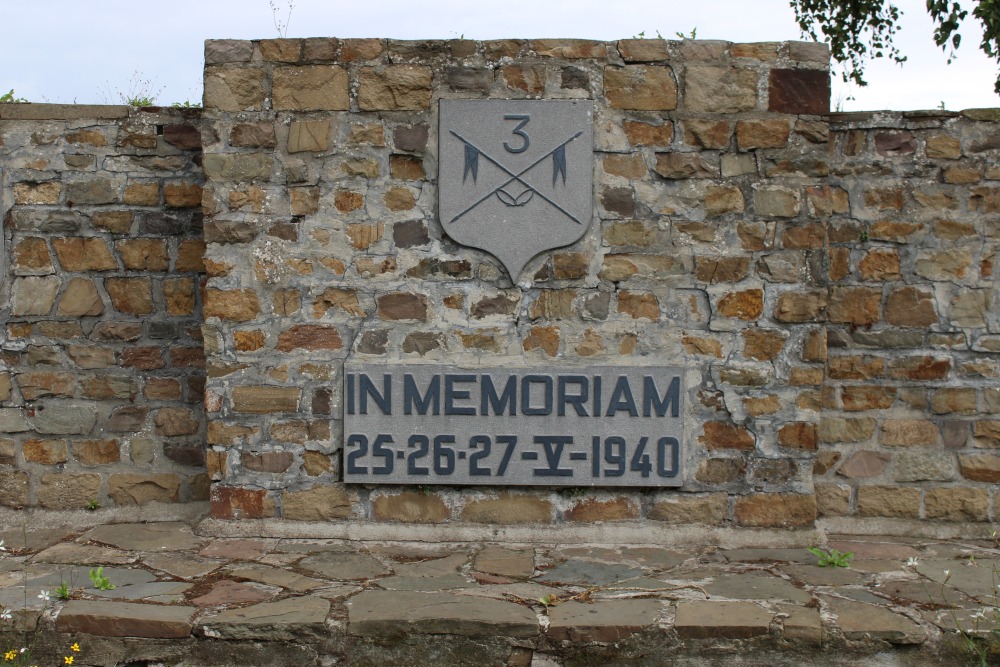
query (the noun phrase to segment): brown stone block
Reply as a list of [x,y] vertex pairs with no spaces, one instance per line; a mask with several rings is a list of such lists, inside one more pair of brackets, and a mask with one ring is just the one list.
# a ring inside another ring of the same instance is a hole
[[665,522],[671,524],[691,524],[718,525],[725,521],[728,509],[728,496],[724,493],[712,493],[714,494],[680,495],[676,498],[664,499],[655,502],[649,510],[648,516],[649,520]]
[[407,292],[394,292],[376,297],[378,318],[385,320],[414,320],[426,323],[428,314],[428,304],[426,295]]
[[205,251],[205,242],[200,240],[187,239],[179,241],[174,270],[180,272],[186,272],[186,271],[203,273],[205,269],[203,258]]
[[893,291],[889,295],[886,306],[886,320],[894,326],[923,328],[937,323],[938,317],[935,308],[935,300],[932,292],[919,289],[915,287],[906,286]]
[[625,291],[621,291],[618,295],[618,302],[617,306],[618,312],[631,316],[634,319],[646,318],[652,321],[658,321],[660,315],[659,304],[654,294],[650,293],[645,293]]
[[866,254],[859,264],[859,271],[862,279],[868,281],[900,280],[900,259],[898,254],[895,250],[873,249]]
[[207,66],[204,72],[204,100],[205,108],[228,112],[249,111],[261,111],[266,95],[265,72],[263,68],[242,66]]
[[181,386],[179,381],[173,378],[147,378],[145,383],[144,394],[148,400],[159,401],[177,401],[181,399]]
[[414,181],[425,180],[425,175],[422,160],[416,157],[407,155],[390,155],[390,174],[393,179]]
[[265,499],[267,491],[258,489],[249,489],[213,484],[211,490],[210,500],[211,506],[211,514],[213,518],[225,520],[257,519],[265,518]]
[[774,318],[780,322],[793,323],[816,322],[824,321],[827,307],[827,299],[826,294],[819,292],[784,292],[778,297],[774,313]]
[[523,349],[527,352],[537,349],[541,350],[551,357],[555,357],[558,353],[560,337],[559,327],[555,326],[534,326],[524,338]]
[[668,56],[667,49],[667,42],[662,39],[624,39],[618,41],[618,50],[625,62],[650,62],[666,60]]
[[980,522],[989,520],[989,495],[987,489],[958,487],[956,488],[938,488],[928,489],[925,494],[925,510],[927,519],[937,519],[956,522],[967,521]]
[[787,143],[791,130],[788,119],[782,118],[775,119],[738,121],[736,125],[737,144],[741,150],[748,150],[774,148],[783,148]]
[[677,88],[671,68],[664,66],[627,65],[623,67],[606,67],[604,71],[604,81],[605,95],[611,108],[635,110],[671,110],[677,107]]
[[554,277],[558,280],[572,280],[585,278],[589,272],[589,256],[584,253],[555,253],[553,256],[553,271]]
[[69,356],[72,360],[74,364],[80,368],[87,369],[101,369],[108,368],[114,365],[116,360],[115,352],[109,348],[87,345],[71,345],[66,348]]
[[870,417],[858,418],[824,417],[820,420],[819,429],[819,437],[821,442],[831,443],[836,442],[863,442],[869,440],[875,432],[876,420]]
[[1000,456],[992,454],[959,454],[959,459],[962,475],[965,479],[978,482],[995,483],[1000,482]]
[[535,39],[528,41],[529,48],[539,56],[566,59],[604,59],[606,55],[606,46],[604,42],[600,41],[581,39]]
[[934,414],[975,414],[977,410],[977,393],[975,388],[969,388],[952,387],[937,389],[931,393],[930,404],[931,409]]
[[201,185],[194,183],[181,182],[165,184],[163,189],[166,207],[179,208],[193,208],[200,207],[202,203],[203,190]]
[[605,228],[604,239],[611,246],[636,246],[647,247],[653,245],[656,240],[656,229],[648,226],[642,222],[636,221],[614,222]]
[[929,356],[914,356],[912,357],[895,358],[890,360],[890,376],[896,379],[927,380],[942,380],[947,379],[951,368],[951,360],[947,357],[942,358]]
[[919,419],[892,419],[884,421],[881,425],[880,442],[883,446],[897,447],[930,446],[937,445],[940,439],[938,426],[931,421]]
[[718,168],[710,164],[698,153],[657,153],[654,171],[662,177],[673,180],[683,180],[699,178],[717,178],[719,174]]
[[94,283],[88,278],[75,277],[70,280],[58,304],[57,315],[64,317],[75,317],[96,316],[104,313],[104,303]]
[[59,203],[60,196],[62,192],[62,184],[56,181],[50,181],[41,183],[17,183],[13,185],[14,203],[20,205],[53,205]]
[[124,473],[111,475],[108,482],[108,495],[119,505],[144,505],[151,502],[179,502],[180,477],[175,474],[154,474],[148,475]]
[[99,238],[56,238],[52,240],[52,246],[63,270],[71,272],[102,271],[117,270],[119,267],[105,241]]
[[163,349],[159,347],[147,347],[130,347],[123,350],[121,354],[121,366],[128,367],[144,370],[151,370],[165,367],[166,363],[163,357]]
[[268,39],[264,40],[260,40],[259,45],[263,60],[272,62],[293,63],[298,62],[302,57],[303,40],[299,39]]
[[827,315],[830,322],[850,324],[860,326],[867,326],[875,323],[880,319],[881,303],[881,290],[869,288],[832,287],[830,301],[827,308]]
[[388,65],[376,67],[364,67],[359,71],[358,105],[362,111],[394,110],[424,110],[430,108],[432,73],[430,67],[411,65]]
[[374,499],[372,506],[372,516],[377,521],[384,521],[408,523],[440,523],[450,519],[451,513],[448,507],[440,496],[436,494],[412,492],[402,492],[394,494],[381,495]]
[[29,237],[20,240],[14,247],[13,254],[13,268],[15,275],[44,275],[53,273],[54,269],[45,239],[38,237]]
[[851,491],[849,487],[833,484],[815,484],[814,488],[817,504],[817,512],[818,516],[846,516],[850,514],[850,503]]
[[959,138],[950,135],[942,134],[935,134],[927,137],[925,144],[925,151],[926,157],[930,158],[957,159],[961,157],[961,143]]
[[588,499],[577,503],[563,514],[566,521],[584,522],[591,522],[619,521],[639,518],[639,507],[632,499],[620,497],[611,500],[601,501],[594,499]]
[[637,147],[643,146],[660,147],[665,147],[670,145],[673,139],[673,124],[669,121],[664,121],[660,126],[640,121],[624,120],[623,128],[630,145]]
[[461,518],[466,521],[502,525],[510,525],[540,523],[548,524],[552,522],[553,516],[553,509],[550,501],[531,495],[516,495],[504,493],[494,498],[477,499],[468,501],[462,511]]
[[744,427],[727,422],[715,421],[708,421],[703,424],[703,435],[698,438],[698,442],[711,450],[722,449],[732,449],[746,451],[753,450],[755,446],[755,436]]
[[695,355],[703,355],[722,359],[722,345],[720,341],[713,339],[699,337],[686,335],[682,337],[681,341],[687,353]]
[[191,409],[184,408],[161,408],[156,412],[154,419],[155,431],[157,435],[166,437],[197,434],[200,428],[200,420]]
[[709,149],[725,149],[729,147],[732,131],[732,127],[728,121],[701,119],[688,119],[683,122],[684,142],[691,146]]
[[290,124],[286,150],[290,153],[303,152],[320,152],[328,150],[331,124],[330,119],[295,121]]
[[244,468],[257,472],[271,473],[276,474],[285,472],[290,468],[294,460],[292,452],[272,451],[259,453],[243,452],[241,456],[241,461]]
[[281,495],[283,511],[282,518],[294,521],[325,521],[350,518],[353,514],[351,497],[342,486],[324,485],[315,485],[311,489],[300,491],[283,491]]
[[754,192],[754,210],[757,215],[765,217],[778,217],[789,218],[797,216],[800,211],[800,195],[798,191],[784,187],[772,187],[758,187]]
[[818,433],[816,424],[808,422],[792,422],[782,425],[778,430],[778,444],[784,447],[806,451],[815,451],[818,447]]
[[195,308],[195,281],[189,278],[173,278],[163,280],[163,291],[167,314],[175,316],[193,315]]
[[273,87],[273,108],[277,110],[307,111],[328,110],[348,110],[350,106],[349,85],[347,70],[337,65],[276,66],[272,71]]
[[338,190],[335,195],[334,203],[337,210],[343,213],[348,213],[364,206],[365,199],[363,194],[347,190]]
[[95,211],[91,217],[91,225],[97,229],[104,230],[112,233],[121,234],[129,233],[133,220],[133,211]]
[[60,463],[64,463],[69,460],[68,445],[66,440],[51,440],[31,439],[22,443],[22,452],[26,462],[42,464],[43,465],[54,465]]
[[756,328],[747,328],[741,332],[744,342],[744,356],[753,359],[763,361],[773,361],[782,350],[787,339],[787,334],[781,331]]
[[788,249],[818,249],[826,246],[826,229],[824,225],[816,224],[807,224],[784,228],[782,235],[782,247]]
[[754,110],[757,104],[757,72],[751,69],[747,69],[701,65],[689,65],[685,76],[685,99],[684,104],[687,111],[713,113],[734,113]]
[[707,216],[714,217],[724,215],[728,213],[742,213],[746,206],[744,197],[739,187],[735,186],[713,186],[706,187],[705,196],[705,205]]
[[120,312],[130,315],[147,315],[153,312],[152,290],[150,278],[143,277],[139,278],[106,278],[104,282],[105,288],[110,296],[113,307]]
[[380,123],[375,124],[359,124],[350,126],[347,141],[348,143],[381,147],[385,147],[385,127]]
[[405,187],[393,187],[386,192],[383,198],[383,202],[389,210],[395,212],[412,210],[416,204],[416,200],[413,191]]
[[297,412],[302,392],[300,388],[292,387],[264,386],[239,386],[233,388],[231,394],[232,408],[235,412],[263,414],[281,412]]
[[133,182],[126,185],[123,197],[123,203],[133,206],[157,206],[160,202],[159,182]]
[[166,271],[169,267],[169,258],[167,252],[166,241],[162,239],[141,238],[135,239],[120,240],[114,244],[126,270],[146,271]]
[[340,60],[343,62],[349,62],[368,61],[376,59],[383,53],[384,49],[382,43],[379,39],[367,38],[340,39],[341,46],[340,53]]
[[117,439],[105,439],[103,440],[89,440],[74,442],[72,446],[74,457],[84,466],[106,465],[120,461],[120,445]]
[[225,320],[244,322],[255,319],[260,314],[260,307],[257,294],[253,289],[227,290],[209,288],[204,291],[204,301],[203,312],[205,318],[216,317]]
[[49,509],[84,509],[89,501],[100,498],[101,476],[96,474],[68,474],[62,472],[41,475],[37,497],[39,506]]
[[256,123],[243,123],[235,125],[230,135],[230,145],[236,147],[265,148],[274,148],[276,144],[276,138],[273,123],[269,122],[260,122]]
[[920,489],[905,487],[873,486],[860,486],[857,492],[857,508],[859,516],[878,516],[885,517],[918,518],[920,507]]
[[603,170],[608,174],[630,179],[640,179],[645,178],[648,174],[649,170],[641,153],[630,153],[628,154],[604,154],[602,161]]
[[822,115],[830,112],[830,74],[825,70],[795,69],[771,69],[769,79],[769,97],[768,110],[773,112],[793,114]]
[[289,352],[295,350],[337,350],[342,349],[343,343],[339,330],[332,326],[310,325],[296,325],[280,333],[275,350],[282,352]]
[[841,397],[845,411],[859,411],[889,409],[895,401],[896,391],[895,387],[859,386],[850,386],[841,388]]
[[728,293],[720,299],[717,305],[718,312],[721,316],[751,321],[758,319],[763,312],[763,292],[760,288]]
[[811,495],[785,494],[757,494],[738,497],[734,506],[733,517],[738,525],[750,527],[785,528],[811,527],[817,516],[816,498]]
[[21,471],[11,471],[7,472],[0,472],[0,506],[9,507],[20,509],[28,504],[28,489],[29,477],[28,473]]

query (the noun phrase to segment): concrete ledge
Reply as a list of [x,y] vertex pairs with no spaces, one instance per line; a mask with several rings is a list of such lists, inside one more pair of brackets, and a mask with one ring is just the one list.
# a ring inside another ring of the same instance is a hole
[[347,521],[335,523],[301,522],[276,519],[228,521],[207,518],[196,527],[196,534],[215,537],[254,537],[308,539],[339,539],[363,541],[377,540],[432,543],[499,542],[511,544],[575,544],[666,545],[673,547],[698,547],[713,545],[728,548],[755,547],[799,547],[823,543],[823,535],[817,530],[758,529],[717,527],[699,525],[639,524],[534,525],[508,526],[461,523],[420,525],[393,524]]
[[85,105],[34,103],[11,103],[9,104],[0,104],[0,120],[67,120],[90,119],[119,119],[128,117],[131,107],[124,105]]

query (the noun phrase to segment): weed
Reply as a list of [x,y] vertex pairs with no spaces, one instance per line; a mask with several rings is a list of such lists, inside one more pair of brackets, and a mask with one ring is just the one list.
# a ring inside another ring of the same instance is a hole
[[681,40],[685,40],[689,39],[694,40],[697,36],[697,27],[694,27],[687,35],[679,31],[674,34]]
[[88,500],[85,507],[89,511],[95,511],[100,508],[100,504],[98,500],[93,498]]
[[71,594],[70,589],[68,585],[65,581],[62,581],[59,586],[55,589],[54,594],[57,599],[64,600],[69,600]]
[[89,569],[88,575],[95,588],[103,591],[115,589],[117,587],[111,583],[109,578],[103,575],[104,567],[98,567]]
[[195,102],[191,102],[190,100],[186,100],[183,102],[175,102],[170,105],[173,108],[183,108],[198,109],[202,108],[202,104]]
[[290,18],[295,6],[290,0],[287,3],[287,10],[283,22],[280,16],[281,8],[279,3],[274,0],[269,0],[269,5],[271,9],[274,26],[278,34],[279,38],[287,38],[288,26],[290,22]]
[[29,101],[24,98],[14,96],[14,89],[10,89],[6,94],[0,95],[0,103],[26,103]]
[[807,550],[818,558],[818,565],[821,567],[838,567],[849,568],[854,552],[841,552],[836,549],[825,550],[815,547],[809,547]]
[[162,91],[162,87],[157,89],[153,79],[145,77],[137,68],[129,79],[124,90],[118,88],[112,89],[111,84],[106,82],[103,90],[99,91],[100,96],[106,104],[122,104],[134,107],[141,107],[154,106],[157,98]]

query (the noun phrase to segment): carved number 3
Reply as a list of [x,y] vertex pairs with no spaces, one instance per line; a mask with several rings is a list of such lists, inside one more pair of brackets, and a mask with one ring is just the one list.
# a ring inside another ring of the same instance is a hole
[[523,142],[519,147],[513,147],[508,143],[504,141],[504,148],[511,153],[521,153],[528,149],[530,143],[529,136],[521,129],[530,121],[530,116],[525,114],[508,114],[504,116],[504,120],[513,120],[520,121],[512,131],[512,134],[519,136]]

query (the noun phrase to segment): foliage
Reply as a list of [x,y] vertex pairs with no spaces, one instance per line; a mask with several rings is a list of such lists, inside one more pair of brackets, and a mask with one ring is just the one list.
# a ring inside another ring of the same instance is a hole
[[202,104],[195,102],[191,102],[190,100],[186,100],[183,102],[175,102],[170,105],[173,108],[179,108],[198,109],[202,108]]
[[87,501],[85,508],[89,511],[95,511],[100,508],[100,502],[96,499],[92,498]]
[[[789,0],[797,21],[804,35],[816,40],[830,42],[833,59],[847,67],[842,75],[844,82],[852,81],[861,86],[868,85],[863,77],[866,60],[870,58],[888,58],[900,65],[908,59],[894,44],[902,13],[892,0]],[[960,26],[970,13],[957,0],[926,0],[926,6],[934,25],[934,43],[949,53],[948,62],[952,61],[961,42]],[[987,56],[1000,62],[1000,0],[964,0],[974,5],[971,13],[982,25],[984,32],[980,48]],[[1000,95],[1000,75],[995,84],[995,91]]]
[[836,549],[823,550],[816,547],[809,547],[808,550],[818,558],[818,565],[821,567],[839,567],[848,568],[854,555],[854,552],[841,552]]
[[29,101],[24,98],[14,96],[14,89],[10,89],[6,94],[0,95],[0,103],[26,103]]
[[103,591],[115,589],[117,587],[111,583],[109,578],[103,575],[104,567],[98,567],[96,568],[92,568],[88,571],[88,575],[95,588]]
[[[274,0],[269,0],[269,5],[271,9],[274,26],[278,34],[279,38],[286,38],[291,15],[295,6],[293,2],[289,0],[285,3],[279,3]],[[283,21],[280,15],[282,9],[281,4],[287,4],[287,10]]]
[[71,595],[69,585],[64,581],[62,581],[59,586],[55,589],[54,594],[57,599],[64,600],[69,600]]
[[143,107],[154,106],[157,98],[162,91],[162,87],[157,89],[154,80],[145,77],[137,68],[129,79],[124,90],[119,88],[112,89],[111,84],[106,82],[103,90],[100,91],[100,97],[108,104],[122,104],[134,107]]

